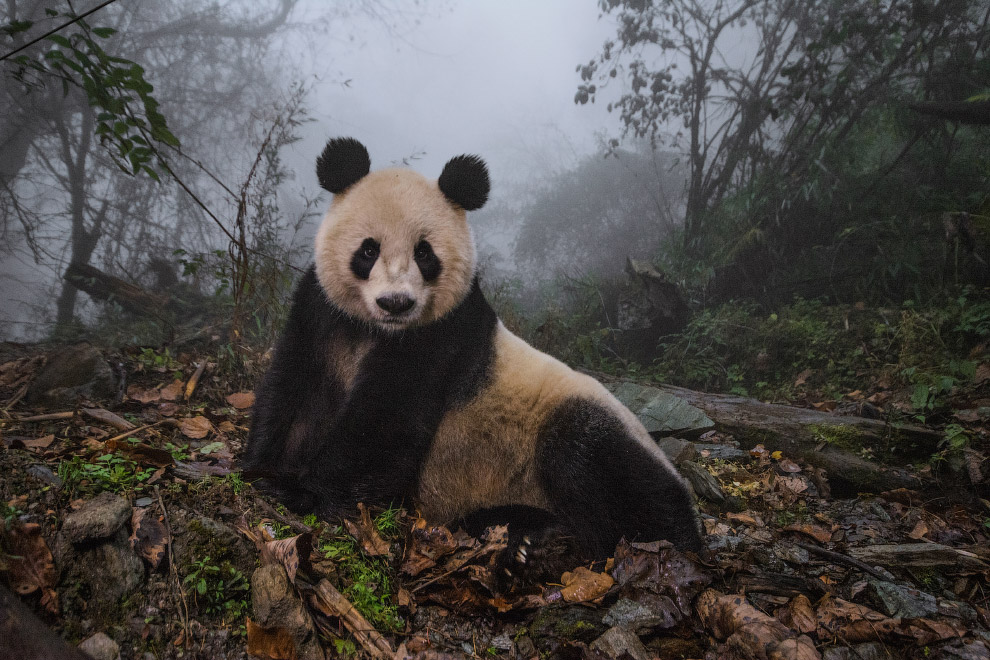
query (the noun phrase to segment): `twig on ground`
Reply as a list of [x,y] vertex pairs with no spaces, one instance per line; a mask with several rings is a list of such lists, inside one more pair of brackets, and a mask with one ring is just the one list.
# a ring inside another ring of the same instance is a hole
[[186,601],[186,597],[174,558],[173,547],[172,548],[173,538],[168,513],[161,495],[159,487],[155,485],[154,490],[163,514],[163,520],[168,538],[168,546],[170,573],[174,581],[174,586],[178,591],[181,608],[179,611],[180,619],[182,623],[184,645],[188,646],[190,639],[190,634],[188,622],[188,606]]
[[189,401],[206,367],[207,363],[205,359],[199,363],[196,370],[187,383],[185,389],[185,400]]
[[52,421],[70,419],[75,416],[76,412],[72,411],[66,412],[50,413],[24,417],[15,416],[13,419],[18,422],[31,422]]
[[115,442],[140,432],[160,425],[167,424],[175,425],[177,423],[174,419],[166,418],[154,423],[135,428],[112,437],[104,441],[104,444]]
[[797,542],[796,545],[814,554],[817,554],[838,563],[845,564],[856,568],[874,577],[883,581],[889,581],[889,578],[864,562],[838,552],[828,550],[815,545]]
[[390,643],[381,635],[327,579],[322,579],[314,588],[314,593],[311,597],[312,604],[325,615],[337,617],[361,645],[371,656],[382,660],[391,659],[395,652]]

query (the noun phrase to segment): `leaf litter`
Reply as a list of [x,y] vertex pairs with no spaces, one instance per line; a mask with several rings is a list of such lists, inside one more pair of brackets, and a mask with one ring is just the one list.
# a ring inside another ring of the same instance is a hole
[[[480,538],[399,512],[396,528],[385,534],[376,508],[361,506],[347,521],[304,521],[262,496],[238,476],[234,460],[245,438],[253,395],[241,388],[225,387],[207,361],[183,355],[164,381],[160,372],[135,369],[124,403],[88,402],[77,411],[31,410],[19,403],[3,428],[5,450],[0,451],[0,496],[5,500],[0,576],[56,630],[70,630],[91,619],[92,597],[61,581],[57,538],[63,517],[108,489],[135,503],[125,527],[126,546],[146,567],[130,600],[148,604],[122,613],[127,625],[99,627],[131,650],[153,642],[164,657],[232,657],[247,652],[264,659],[351,655],[376,658],[599,657],[646,653],[646,657],[839,659],[865,657],[990,658],[987,582],[990,563],[990,506],[904,489],[846,499],[831,499],[826,472],[784,452],[755,448],[739,461],[713,459],[702,449],[699,462],[728,496],[722,504],[701,503],[707,549],[699,556],[682,553],[664,543],[621,542],[611,563],[575,566],[552,583],[503,585],[498,572],[508,530],[495,527]],[[13,397],[43,357],[0,365]],[[281,574],[282,591],[258,590],[261,569]],[[206,594],[192,593],[188,576],[203,576]],[[115,483],[114,461],[125,461],[127,480]],[[714,433],[705,441],[730,444],[733,438]],[[276,597],[281,618],[271,616],[272,597]],[[69,468],[88,465],[82,480]],[[40,467],[57,479],[46,481]]]

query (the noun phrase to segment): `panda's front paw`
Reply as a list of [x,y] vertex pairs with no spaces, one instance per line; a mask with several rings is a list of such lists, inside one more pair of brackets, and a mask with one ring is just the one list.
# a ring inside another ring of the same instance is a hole
[[505,593],[544,582],[558,580],[563,572],[572,569],[581,562],[572,539],[561,531],[552,529],[540,534],[513,535],[510,528],[510,543],[496,559],[496,588],[501,593]]

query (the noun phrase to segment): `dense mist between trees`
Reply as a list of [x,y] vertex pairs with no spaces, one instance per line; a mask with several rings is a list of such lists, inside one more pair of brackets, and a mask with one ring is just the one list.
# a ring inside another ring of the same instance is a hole
[[[980,2],[791,2],[780,0],[621,2],[478,3],[272,0],[260,3],[152,2],[75,3],[18,0],[3,7],[0,167],[2,334],[5,339],[71,338],[95,332],[121,343],[179,342],[200,335],[269,343],[283,317],[292,284],[311,257],[311,237],[329,198],[316,184],[312,163],[328,136],[353,135],[369,146],[374,167],[404,165],[434,177],[448,158],[459,153],[480,153],[491,165],[494,191],[489,205],[471,216],[485,286],[509,323],[546,347],[649,361],[660,337],[682,328],[689,313],[742,298],[770,310],[797,297],[834,303],[927,304],[987,285],[990,214],[988,179],[990,80],[988,10]],[[678,299],[663,323],[636,292],[649,280]],[[656,330],[623,343],[646,325]]]

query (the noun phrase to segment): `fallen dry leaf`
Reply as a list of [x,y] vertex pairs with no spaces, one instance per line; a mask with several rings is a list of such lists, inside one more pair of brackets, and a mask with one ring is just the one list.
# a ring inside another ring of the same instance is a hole
[[832,536],[832,531],[810,523],[793,523],[782,528],[783,531],[790,531],[800,533],[810,537],[821,543],[826,543],[830,541]]
[[802,468],[790,459],[784,458],[779,461],[778,466],[782,471],[793,473],[801,472]]
[[692,601],[711,581],[711,576],[701,565],[671,547],[669,543],[632,544],[622,541],[616,549],[613,567],[611,573],[619,586],[619,596],[641,604],[648,608],[662,621],[658,626],[665,629],[673,627],[685,618],[693,616]]
[[811,639],[804,635],[798,635],[780,622],[750,605],[744,595],[725,595],[710,589],[700,595],[696,602],[697,614],[703,624],[716,638],[727,641],[729,646],[739,651],[744,657],[759,658],[773,658],[781,660],[817,660],[821,657],[815,649]]
[[410,530],[410,540],[405,547],[405,554],[400,570],[407,575],[414,577],[435,566],[440,559],[452,554],[461,547],[458,541],[446,527],[438,525],[429,525],[424,518],[418,518]]
[[182,395],[184,388],[183,382],[179,380],[174,380],[172,383],[160,389],[160,398],[165,401],[168,402],[176,401]]
[[912,530],[908,535],[911,538],[915,540],[919,540],[926,536],[930,532],[930,528],[923,519],[918,521]]
[[297,656],[295,644],[290,633],[282,628],[265,628],[254,623],[251,619],[247,617],[246,624],[248,641],[246,650],[249,655],[268,660],[295,660]]
[[300,568],[305,572],[310,572],[311,568],[309,560],[313,545],[313,533],[307,532],[290,538],[267,541],[261,547],[261,560],[263,565],[274,563],[281,564],[286,571],[290,582],[294,584],[296,575]]
[[250,408],[254,404],[255,396],[253,392],[240,392],[236,393],[232,393],[226,397],[226,401],[233,407],[239,410]]
[[817,628],[817,619],[813,608],[809,599],[804,594],[799,594],[788,603],[786,607],[780,609],[777,614],[777,618],[791,629],[800,633],[809,634],[814,632]]
[[356,523],[348,519],[343,520],[349,533],[356,538],[366,554],[373,557],[389,555],[390,546],[379,534],[373,522],[367,509],[363,503],[357,503],[360,515],[360,522]]
[[160,400],[162,397],[160,392],[156,388],[149,389],[143,388],[135,384],[128,386],[127,393],[128,398],[139,402],[143,404],[151,403]]
[[826,597],[819,605],[816,616],[819,629],[818,636],[821,640],[837,636],[847,643],[855,643],[880,640],[894,632],[899,622],[865,606],[849,602],[838,598]]
[[132,532],[129,538],[132,549],[150,565],[152,569],[157,568],[164,557],[170,540],[162,519],[149,513],[149,508],[133,507],[131,520]]
[[172,417],[179,411],[180,407],[179,405],[171,401],[167,401],[159,404],[158,409],[159,413],[165,417]]
[[799,387],[805,384],[807,380],[813,373],[813,369],[805,369],[804,371],[800,372],[796,378],[794,383],[794,387]]
[[35,523],[14,524],[5,535],[8,555],[6,558],[8,563],[7,579],[10,586],[16,593],[22,596],[41,590],[41,604],[52,614],[58,614],[58,596],[54,590],[55,578],[55,568],[52,554],[41,534],[41,526]]
[[51,445],[55,438],[54,433],[36,438],[24,438],[21,440],[23,443],[25,448],[36,451],[47,448]]
[[763,525],[762,521],[754,514],[746,513],[747,512],[737,513],[730,512],[726,514],[726,519],[730,521],[743,523],[749,525],[762,527]]
[[564,573],[561,579],[564,586],[560,593],[561,597],[566,601],[574,603],[593,601],[603,596],[611,588],[615,581],[610,575],[603,573],[596,573],[582,565],[571,572]]
[[213,428],[209,420],[202,416],[181,419],[179,423],[179,428],[183,435],[192,439],[201,439],[206,437]]

